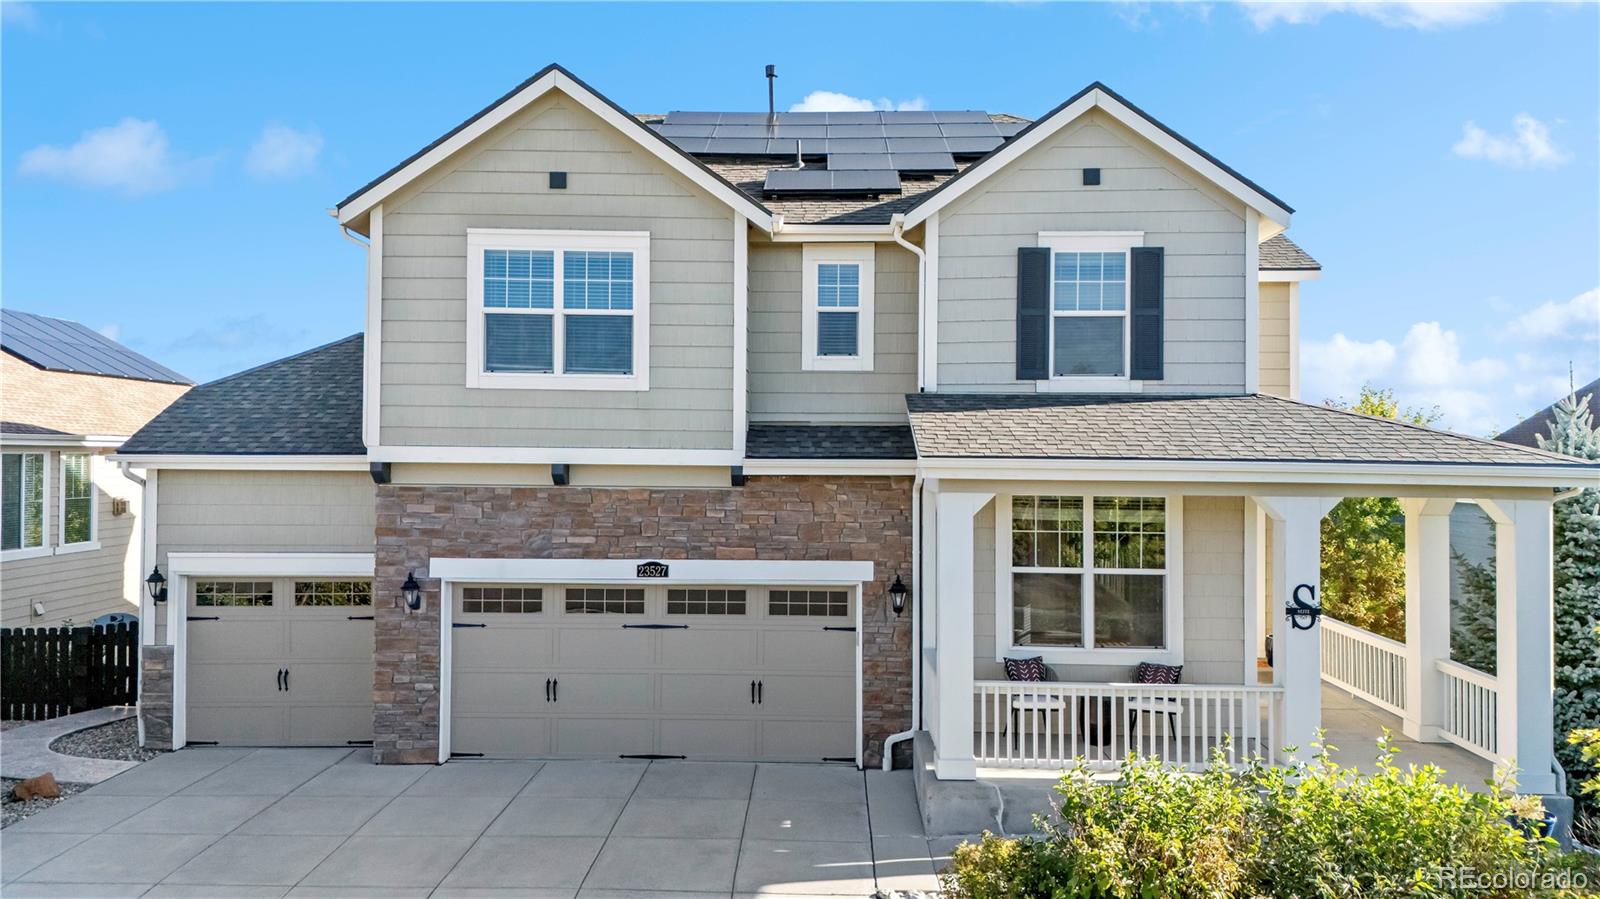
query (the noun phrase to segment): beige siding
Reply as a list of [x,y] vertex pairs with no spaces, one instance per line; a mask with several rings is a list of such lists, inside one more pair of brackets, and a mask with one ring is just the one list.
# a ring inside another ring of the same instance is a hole
[[1291,398],[1291,367],[1293,359],[1291,352],[1291,305],[1294,301],[1293,283],[1261,283],[1260,291],[1260,390],[1264,393]]
[[[1244,505],[1242,497],[1184,497],[1183,524],[1184,682],[1236,684],[1242,679],[1244,655],[1243,552]],[[976,679],[1004,679],[1004,668],[995,658],[995,503],[990,503],[975,518],[974,549],[974,670]],[[1101,682],[1127,681],[1131,673],[1128,665],[1052,665],[1062,681]]]
[[[383,234],[381,441],[383,445],[547,446],[730,449],[732,424],[733,212],[566,96],[555,94],[536,102],[384,205]],[[465,388],[466,230],[472,228],[650,231],[650,388],[647,392],[472,389]],[[569,188],[548,190],[548,171],[567,171]]]
[[373,552],[375,543],[375,487],[365,472],[283,472],[162,470],[158,480],[157,555],[164,567],[169,552]]
[[[114,612],[139,613],[139,582],[137,548],[129,543],[137,528],[140,494],[139,486],[122,476],[116,465],[100,454],[90,464],[96,502],[95,549],[3,562],[3,588],[0,592],[0,627],[55,627],[68,621],[81,626],[101,615]],[[47,546],[59,544],[61,505],[60,452],[48,451],[50,526],[46,535]],[[113,515],[112,499],[128,499],[128,512]],[[45,615],[35,616],[31,609],[35,602],[44,604]],[[21,452],[27,447],[7,447]]]
[[[938,379],[940,391],[1033,391],[1035,383],[1015,381],[1015,272],[1017,247],[1037,245],[1040,231],[1143,231],[1145,245],[1165,247],[1165,380],[1145,384],[1146,393],[1242,392],[1245,380],[1244,271],[1245,233],[1243,205],[1104,114],[1095,111],[1027,153],[940,214]],[[1103,184],[1089,188],[1081,185],[1081,169],[1099,166]]]
[[756,244],[750,248],[749,385],[751,420],[774,422],[905,422],[905,394],[916,391],[916,346],[917,260],[910,252],[891,244],[878,244],[875,256],[875,349],[872,372],[818,372],[801,370],[802,284],[802,246],[798,244]]

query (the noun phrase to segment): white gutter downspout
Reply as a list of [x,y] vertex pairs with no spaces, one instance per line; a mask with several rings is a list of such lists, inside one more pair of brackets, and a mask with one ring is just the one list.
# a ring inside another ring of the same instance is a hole
[[[146,554],[144,516],[154,514],[154,510],[148,507],[147,479],[133,474],[130,461],[121,460],[116,463],[122,475],[139,486],[141,499],[137,538],[131,541],[138,545],[136,571],[141,573],[145,571]],[[135,676],[135,697],[142,697],[143,646],[153,644],[154,626],[154,614],[147,629],[143,610],[145,603],[141,594],[139,663]],[[143,748],[146,740],[144,717],[136,713],[136,743]]]
[[896,213],[891,220],[891,237],[898,244],[913,253],[918,258],[917,303],[918,351],[917,356],[917,388],[919,393],[924,390],[926,382],[925,370],[927,363],[926,343],[927,337],[927,329],[925,301],[926,257],[923,249],[904,239],[905,217],[904,213]]
[[[913,655],[911,669],[911,729],[886,737],[882,750],[882,771],[892,770],[892,747],[897,743],[912,739],[921,727],[921,702],[920,673],[922,665],[921,634],[922,605],[918,596],[913,594],[911,650]],[[920,594],[922,584],[921,515],[923,477],[919,472],[914,478],[912,493],[912,552],[913,588]]]

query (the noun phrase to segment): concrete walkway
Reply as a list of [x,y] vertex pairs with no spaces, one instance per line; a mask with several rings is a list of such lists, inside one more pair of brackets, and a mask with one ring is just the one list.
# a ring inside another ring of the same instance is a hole
[[138,762],[87,758],[64,755],[51,751],[49,747],[52,742],[70,733],[133,717],[137,710],[129,705],[91,710],[14,728],[0,736],[0,777],[23,779],[51,771],[58,782],[96,784],[136,767]]
[[608,761],[459,761],[440,766],[374,766],[367,750],[193,748],[164,755],[4,830],[3,896],[290,897],[374,896],[497,899],[622,899],[636,897],[872,896],[876,891],[935,890],[934,863],[917,811],[909,772],[864,772],[838,765]]

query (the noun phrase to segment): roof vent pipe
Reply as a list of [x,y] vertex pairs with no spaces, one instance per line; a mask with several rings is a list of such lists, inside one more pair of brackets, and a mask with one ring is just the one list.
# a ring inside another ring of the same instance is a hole
[[768,63],[765,67],[765,76],[768,81],[769,107],[769,123],[775,123],[775,81],[776,77],[775,65]]

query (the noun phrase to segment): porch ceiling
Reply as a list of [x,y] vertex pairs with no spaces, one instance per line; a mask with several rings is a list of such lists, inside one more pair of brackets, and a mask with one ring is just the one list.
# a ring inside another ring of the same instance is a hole
[[1556,468],[1571,471],[1575,480],[1600,476],[1600,465],[1535,449],[1264,395],[1163,397],[1087,395],[912,394],[906,399],[918,456],[921,460],[1024,459],[1279,463],[1505,467],[1508,473]]

